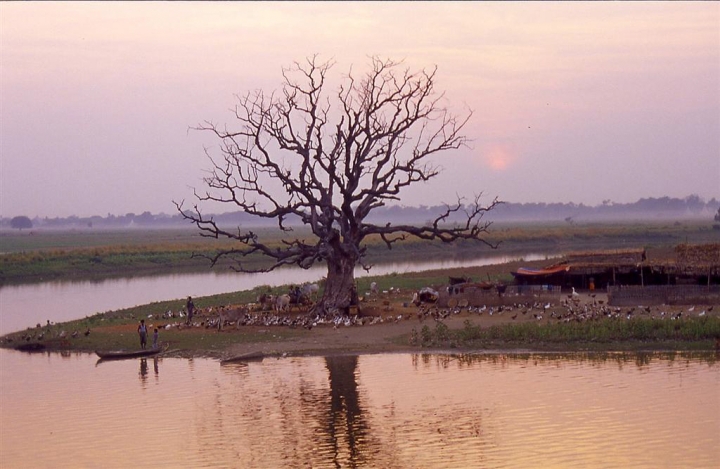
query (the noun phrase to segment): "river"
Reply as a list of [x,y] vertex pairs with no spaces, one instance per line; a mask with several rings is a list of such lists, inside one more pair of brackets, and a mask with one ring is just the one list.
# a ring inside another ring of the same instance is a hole
[[[197,297],[252,289],[262,285],[276,286],[317,281],[327,273],[324,267],[315,267],[310,269],[286,268],[260,274],[252,274],[224,271],[148,276],[92,281],[58,281],[4,286],[0,287],[0,335],[32,327],[39,323],[44,325],[47,321],[60,322],[78,319],[98,313],[160,301],[180,299],[190,296]],[[359,268],[355,271],[357,277],[384,275],[395,272],[400,273],[459,267],[500,264],[519,258],[521,255],[508,256],[489,256],[455,260],[377,264],[368,272]],[[523,259],[527,261],[546,259],[546,254],[522,254]]]
[[79,353],[25,353],[0,349],[0,467],[95,468],[302,468],[532,468],[715,469],[720,467],[720,367],[716,353],[468,354],[431,353],[278,358],[225,366],[214,360],[161,358],[97,363],[95,356]]

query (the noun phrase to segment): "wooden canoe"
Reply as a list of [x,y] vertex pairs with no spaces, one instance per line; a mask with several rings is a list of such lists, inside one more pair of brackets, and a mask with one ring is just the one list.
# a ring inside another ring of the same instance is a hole
[[225,359],[221,361],[221,365],[224,365],[236,363],[245,363],[253,361],[261,361],[265,358],[265,354],[261,352],[251,352],[245,354]]
[[136,358],[140,358],[145,357],[152,356],[164,351],[161,347],[156,349],[132,350],[99,351],[94,351],[101,359],[106,360],[112,360]]

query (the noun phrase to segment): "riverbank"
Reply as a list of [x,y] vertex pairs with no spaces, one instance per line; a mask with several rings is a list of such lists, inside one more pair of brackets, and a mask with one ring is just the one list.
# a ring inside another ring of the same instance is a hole
[[[180,357],[208,357],[224,360],[249,354],[256,356],[280,356],[410,352],[441,349],[468,352],[499,350],[550,351],[714,350],[720,335],[720,306],[658,306],[643,308],[607,308],[604,294],[581,294],[579,307],[585,311],[593,307],[606,314],[585,321],[570,315],[563,303],[521,304],[503,307],[436,308],[429,305],[416,306],[409,302],[415,289],[406,287],[414,281],[422,283],[445,271],[379,277],[385,290],[362,303],[362,315],[346,318],[310,319],[307,313],[297,311],[277,316],[273,313],[251,313],[240,327],[226,326],[221,332],[213,325],[218,305],[247,304],[257,291],[237,292],[230,303],[224,295],[195,299],[202,309],[189,327],[163,303],[99,314],[79,321],[43,325],[3,336],[0,345],[5,348],[34,348],[44,351],[134,350],[139,348],[137,325],[140,318],[145,319],[151,332],[158,328],[161,343],[168,347],[166,355]],[[509,265],[460,269],[464,274],[497,273]],[[406,286],[389,290],[391,284]]]
[[[133,350],[139,348],[137,326],[140,319],[145,320],[151,334],[157,327],[161,342],[168,346],[171,355],[184,357],[203,356],[225,359],[249,353],[271,356],[301,354],[378,353],[446,349],[470,351],[495,350],[582,351],[641,350],[713,350],[720,335],[720,305],[696,305],[609,308],[603,293],[581,292],[578,303],[569,304],[564,295],[551,299],[517,299],[518,303],[501,307],[478,305],[461,308],[437,308],[431,305],[414,306],[411,302],[413,293],[426,286],[443,289],[450,277],[469,277],[477,281],[510,282],[510,273],[521,267],[543,267],[549,260],[528,261],[519,259],[509,263],[403,273],[357,278],[357,285],[362,297],[361,314],[346,318],[312,318],[309,313],[296,311],[281,315],[256,311],[252,305],[262,293],[280,294],[287,292],[287,286],[274,287],[260,286],[252,289],[223,294],[193,298],[198,311],[190,327],[182,314],[186,300],[181,298],[99,313],[78,320],[54,323],[50,318],[35,326],[3,336],[0,340],[0,347],[15,349],[19,347],[53,351]],[[226,327],[222,332],[216,329],[218,308],[231,305],[249,307],[253,312],[244,318],[241,327]],[[377,284],[379,293],[369,294],[371,281]]]

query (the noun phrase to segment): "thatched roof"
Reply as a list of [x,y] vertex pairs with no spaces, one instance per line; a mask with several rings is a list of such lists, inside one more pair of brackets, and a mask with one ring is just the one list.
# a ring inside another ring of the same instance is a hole
[[[572,275],[590,275],[597,274],[611,270],[622,273],[637,272],[642,268],[649,268],[656,272],[687,276],[704,275],[720,275],[720,242],[700,245],[692,245],[682,244],[675,247],[674,257],[648,259],[645,249],[638,248],[632,249],[576,252],[567,254],[560,262],[538,270],[534,275],[547,275],[551,272],[556,273],[564,271]],[[513,275],[529,276],[533,273],[519,268]]]
[[624,249],[622,250],[590,251],[569,253],[565,257],[563,262],[571,267],[612,267],[637,266],[646,260],[646,253],[645,249]]
[[720,243],[714,243],[710,244],[694,245],[685,244],[681,244],[675,247],[676,261],[677,268],[683,270],[689,270],[708,269],[720,267]]

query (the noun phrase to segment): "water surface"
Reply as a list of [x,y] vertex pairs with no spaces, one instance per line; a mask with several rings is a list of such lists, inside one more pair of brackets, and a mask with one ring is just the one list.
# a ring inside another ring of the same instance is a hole
[[228,467],[271,468],[290,467],[467,468],[720,468],[720,367],[715,354],[610,354],[584,355],[515,354],[493,355],[402,354],[268,359],[225,367],[210,359],[153,359],[98,363],[90,354],[27,354],[0,350],[0,467]]

